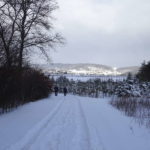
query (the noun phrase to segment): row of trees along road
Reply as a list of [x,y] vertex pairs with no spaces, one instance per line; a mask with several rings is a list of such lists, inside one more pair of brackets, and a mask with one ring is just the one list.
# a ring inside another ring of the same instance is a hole
[[58,44],[63,43],[63,37],[58,33],[54,32],[53,27],[52,21],[53,19],[52,14],[54,10],[58,8],[58,6],[55,0],[0,0],[0,113],[9,111],[13,108],[30,101],[34,101],[44,97],[48,96],[52,86],[52,83],[49,78],[44,75],[41,71],[32,67],[29,63],[30,54],[35,50],[42,53],[48,59],[48,49],[52,48]]

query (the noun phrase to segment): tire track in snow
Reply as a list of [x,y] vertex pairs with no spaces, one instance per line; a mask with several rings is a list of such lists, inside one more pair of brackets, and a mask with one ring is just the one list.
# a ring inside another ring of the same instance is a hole
[[[97,134],[93,132],[91,135],[88,124],[82,107],[81,100],[76,97],[71,97],[68,95],[67,97],[63,98],[62,99],[52,112],[43,120],[32,130],[19,142],[7,149],[8,150],[104,150],[102,143],[99,138]],[[93,141],[97,140],[97,142]]]
[[86,128],[88,137],[89,137],[90,149],[91,150],[106,150],[106,149],[102,141],[102,139],[99,133],[95,127],[93,126],[89,126],[88,122],[87,121],[86,116],[82,107],[81,100],[82,99],[76,98],[78,100],[80,111],[81,109],[81,113],[83,117],[82,118],[84,119],[84,123]]
[[[49,127],[40,135],[35,144],[33,144],[29,150],[74,150],[91,150],[88,137],[87,135],[87,131],[85,127],[84,121],[78,101],[76,99],[72,99],[70,100],[67,98],[61,109],[57,114],[52,122],[50,122]],[[43,140],[43,137],[46,142],[45,142],[38,146],[38,144],[37,146],[38,141]]]
[[[76,140],[77,140],[79,141],[77,142],[81,144],[77,144],[79,146],[81,147],[77,147],[78,149],[83,150],[91,150],[91,147],[89,133],[88,128],[84,114],[81,106],[80,101],[77,97],[74,97],[76,102],[76,119],[77,129],[78,127],[76,134]],[[76,148],[72,150],[77,150]]]
[[48,115],[46,119],[39,124],[41,125],[39,125],[32,130],[19,142],[13,146],[12,146],[7,150],[90,150],[88,142],[88,137],[86,132],[85,127],[82,121],[83,120],[79,106],[79,105],[76,99],[72,98],[70,101],[69,96],[63,100],[55,109],[51,115]]
[[[90,150],[90,147],[88,138],[87,133],[85,129],[85,126],[82,120],[83,120],[79,106],[78,101],[75,99],[73,99],[69,100],[68,97],[65,101],[65,102],[55,117],[50,123],[46,129],[40,135],[35,142],[29,149],[30,150]],[[43,139],[44,143],[39,144]]]
[[20,141],[15,144],[10,146],[7,148],[5,149],[8,150],[28,150],[28,146],[29,148],[30,146],[40,134],[40,133],[48,124],[55,116],[57,113],[59,109],[62,105],[64,102],[65,101],[61,99],[60,101],[55,107],[46,117],[28,132]]
[[73,124],[72,109],[69,104],[68,101],[65,101],[65,102],[58,112],[57,114],[49,124],[40,134],[40,135],[36,140],[31,146],[29,149],[30,150],[63,150],[63,149],[67,150],[68,148],[68,140],[70,140],[73,135],[72,134],[70,131],[71,130],[73,130],[72,125]]

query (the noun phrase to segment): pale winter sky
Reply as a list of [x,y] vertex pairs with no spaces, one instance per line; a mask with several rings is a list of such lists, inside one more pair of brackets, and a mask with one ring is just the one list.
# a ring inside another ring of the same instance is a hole
[[145,59],[146,61],[150,60],[150,0],[58,0],[59,8],[55,14],[57,21],[55,21],[56,29],[61,32],[66,39],[67,42],[65,46],[57,48],[56,52],[51,52],[52,59],[54,63],[92,63],[108,65],[115,67],[132,66],[136,66],[141,64]]

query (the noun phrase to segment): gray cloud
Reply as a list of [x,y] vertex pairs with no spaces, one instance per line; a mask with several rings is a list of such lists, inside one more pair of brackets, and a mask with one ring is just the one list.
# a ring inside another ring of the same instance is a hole
[[150,0],[127,0],[123,1],[117,0],[57,0],[60,8],[55,15],[58,21],[56,23],[56,29],[63,33],[67,40],[67,43],[65,47],[58,48],[57,52],[52,54],[53,62],[72,63],[89,63],[96,63],[109,65],[114,66],[121,66],[140,65],[143,60],[150,60],[150,41],[149,43],[150,35]]

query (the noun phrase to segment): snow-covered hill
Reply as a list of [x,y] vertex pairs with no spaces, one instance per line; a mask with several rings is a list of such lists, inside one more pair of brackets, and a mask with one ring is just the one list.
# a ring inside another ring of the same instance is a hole
[[132,67],[128,67],[118,68],[117,71],[124,75],[128,74],[129,72],[133,74],[135,74],[139,71],[139,67],[135,66],[130,66]]
[[96,64],[60,64],[60,63],[58,64],[57,64],[42,65],[38,66],[44,70],[44,72],[55,73],[63,73],[79,75],[79,74],[86,75],[117,75],[128,74],[130,72],[134,74],[138,72],[139,67],[134,67],[118,68],[114,68],[109,66]]

